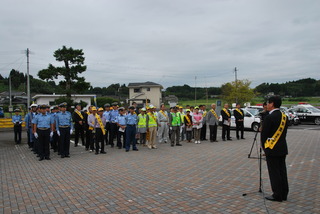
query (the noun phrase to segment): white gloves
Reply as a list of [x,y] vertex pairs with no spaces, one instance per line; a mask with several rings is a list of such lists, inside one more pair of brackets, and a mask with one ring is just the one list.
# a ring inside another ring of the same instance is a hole
[[37,131],[36,133],[35,131],[34,136],[37,140],[38,136]]
[[58,136],[60,136],[60,131],[58,129],[57,132]]
[[50,135],[51,139],[53,136],[53,132],[51,130]]
[[70,129],[70,135],[73,133],[73,129]]

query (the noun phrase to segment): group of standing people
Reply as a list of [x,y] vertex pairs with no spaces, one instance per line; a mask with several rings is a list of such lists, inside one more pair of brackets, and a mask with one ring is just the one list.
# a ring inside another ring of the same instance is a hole
[[[132,151],[138,151],[137,144],[141,144],[151,149],[157,149],[157,144],[156,139],[158,136],[158,143],[165,143],[170,142],[171,146],[182,146],[181,142],[185,140],[190,143],[194,139],[194,144],[199,144],[203,141],[207,141],[206,136],[207,125],[209,125],[210,135],[210,142],[217,142],[217,129],[219,122],[219,117],[216,111],[216,104],[211,104],[211,110],[207,111],[205,105],[200,105],[195,107],[187,105],[185,109],[181,106],[171,107],[168,112],[165,105],[161,104],[159,112],[156,111],[156,107],[151,104],[144,108],[138,109],[135,102],[127,109],[118,106],[118,103],[114,102],[111,105],[107,103],[102,107],[89,106],[87,110],[83,111],[81,104],[76,104],[74,112],[72,114],[66,110],[68,104],[64,103],[57,106],[40,105],[32,104],[29,112],[25,118],[27,128],[28,140],[29,146],[39,158],[39,160],[50,159],[50,145],[54,152],[58,152],[61,158],[70,157],[70,136],[75,130],[75,147],[77,147],[80,140],[85,149],[96,154],[106,154],[106,145],[115,146],[115,139],[117,148],[124,148],[128,153],[132,145]],[[230,133],[230,125],[231,115],[227,103],[221,111],[223,128],[222,131],[222,140],[231,140]],[[22,119],[18,109],[12,119],[14,124],[15,142],[20,144],[21,140],[21,127]],[[237,109],[233,111],[236,118],[237,128],[237,138],[239,139],[239,130],[241,133],[241,137],[243,140],[243,112],[237,104]]]
[[[156,106],[150,105],[146,108],[137,109],[136,103],[129,107],[127,112],[123,107],[119,107],[117,103],[105,104],[103,108],[89,107],[87,111],[82,111],[81,105],[77,104],[73,113],[66,111],[67,104],[63,103],[58,106],[38,105],[32,104],[29,111],[24,120],[26,124],[28,137],[28,145],[41,161],[45,159],[50,160],[50,147],[63,158],[70,158],[70,136],[75,129],[75,146],[78,146],[80,137],[85,150],[95,151],[95,154],[106,154],[105,145],[114,146],[114,138],[119,149],[125,148],[126,153],[130,151],[131,145],[133,151],[139,151],[136,144],[140,143],[151,149],[157,149],[156,137],[158,136],[159,143],[166,143],[170,140],[171,146],[182,146],[181,142],[185,139],[190,143],[193,137],[195,144],[200,144],[201,140],[205,140],[207,125],[209,125],[210,135],[210,142],[217,142],[217,129],[219,122],[219,117],[216,111],[216,104],[212,104],[210,110],[206,112],[206,106],[202,105],[194,107],[187,105],[185,110],[180,106],[176,106],[167,111],[165,105],[161,104],[160,111],[156,112]],[[261,134],[261,145],[265,153],[273,194],[265,199],[279,202],[287,200],[289,190],[285,160],[288,153],[286,138],[287,126],[287,116],[280,111],[281,98],[273,95],[264,106],[264,110],[261,114],[262,124],[260,128]],[[222,140],[233,140],[230,136],[231,114],[227,103],[221,111],[222,123]],[[237,139],[244,139],[244,113],[239,103],[233,113],[235,118]],[[21,125],[23,121],[18,108],[12,118],[15,140],[17,144],[21,144]]]
[[29,111],[24,120],[26,124],[29,148],[39,157],[39,161],[45,160],[50,160],[50,147],[62,157],[60,158],[66,158],[70,157],[70,136],[73,131],[73,126],[71,113],[66,110],[67,106],[67,103],[63,103],[58,106],[51,107],[47,105],[40,105],[32,104]]

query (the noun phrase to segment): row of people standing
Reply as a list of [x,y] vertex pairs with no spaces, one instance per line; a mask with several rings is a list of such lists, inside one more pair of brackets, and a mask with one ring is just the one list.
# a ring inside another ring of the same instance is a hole
[[[96,114],[96,107],[90,106],[86,112],[81,112],[81,107],[77,105],[77,108],[73,114],[73,119],[75,123],[75,147],[78,143],[80,134],[83,144],[90,151],[96,150],[96,154],[105,152],[104,147],[104,143],[114,148],[114,139],[116,139],[118,148],[126,148],[128,151],[132,143],[133,149],[137,149],[136,145],[139,141],[151,149],[157,149],[156,136],[159,143],[166,143],[170,140],[172,146],[176,145],[180,146],[185,137],[189,143],[193,137],[196,144],[206,139],[207,123],[210,129],[210,142],[217,142],[217,129],[219,122],[219,118],[216,112],[216,104],[212,104],[212,109],[208,112],[205,110],[206,106],[202,105],[194,107],[187,106],[185,110],[180,106],[172,107],[168,113],[164,104],[160,105],[160,111],[156,112],[156,107],[150,104],[148,107],[137,110],[136,106],[130,106],[128,115],[123,107],[119,108],[117,103],[111,104],[105,104],[103,108],[98,108],[98,115],[100,115],[104,131],[103,143],[100,130],[101,125],[97,123]],[[222,139],[231,140],[230,133],[230,128],[231,114],[227,104],[221,111],[223,122]],[[236,118],[237,130],[237,136],[238,140],[240,131],[243,139],[243,112],[240,108],[240,105],[237,105],[237,109],[233,111]],[[86,143],[84,143],[84,133],[86,133]],[[98,134],[96,131],[92,132],[96,128],[98,128]]]
[[73,126],[71,114],[70,112],[66,111],[67,103],[62,103],[57,107],[53,107],[50,113],[50,106],[46,105],[41,105],[31,104],[29,113],[26,115],[25,119],[27,131],[29,148],[39,157],[39,161],[45,160],[50,160],[50,145],[51,143],[51,148],[61,156],[61,158],[70,157],[70,136],[73,131]]
[[[38,133],[50,129],[49,135],[52,149],[59,152],[60,157],[70,157],[70,136],[73,131],[73,122],[75,130],[75,146],[78,146],[80,137],[83,144],[86,148],[86,150],[95,151],[95,154],[105,154],[105,144],[114,147],[114,140],[116,137],[118,149],[125,148],[129,152],[131,143],[133,150],[138,151],[136,145],[138,137],[140,142],[152,149],[156,149],[156,138],[158,135],[159,143],[166,143],[169,139],[172,146],[181,146],[181,142],[186,138],[189,143],[193,137],[195,143],[199,144],[201,140],[205,140],[207,125],[208,123],[210,130],[210,142],[217,142],[217,127],[219,122],[215,104],[212,104],[212,109],[207,112],[204,105],[196,106],[195,108],[188,106],[184,111],[180,105],[170,109],[170,112],[167,112],[164,104],[161,105],[159,113],[155,111],[155,106],[151,105],[146,109],[137,110],[136,106],[131,106],[127,115],[124,108],[118,108],[117,103],[107,104],[102,108],[98,109],[91,105],[86,112],[82,112],[80,104],[76,105],[76,108],[72,115],[66,111],[66,102],[56,107],[50,107],[46,105],[38,106],[35,104],[31,105],[31,109],[25,120],[27,124],[29,146],[40,156],[40,159],[49,158],[48,150],[46,145],[42,150],[42,145],[39,147]],[[225,140],[225,134],[230,141],[230,111],[226,105],[221,112],[223,119],[229,121],[229,125],[223,121],[222,139]],[[53,117],[53,126],[51,129],[51,123],[38,125],[35,116],[42,114],[40,109],[45,109],[44,113]],[[237,125],[242,123],[241,138],[243,138],[243,111],[238,109],[234,114],[236,116],[238,111],[241,119],[237,120]],[[47,144],[47,140],[41,139]],[[40,154],[39,150],[44,151]],[[237,129],[237,138],[238,136],[238,127]],[[46,132],[45,136],[49,136]]]

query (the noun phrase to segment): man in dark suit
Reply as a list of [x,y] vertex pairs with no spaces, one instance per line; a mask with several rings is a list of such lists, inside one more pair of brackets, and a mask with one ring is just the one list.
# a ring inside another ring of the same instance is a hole
[[[282,103],[280,96],[273,96],[268,99],[267,108],[270,114],[265,117],[261,134],[261,141],[266,157],[267,164],[273,195],[265,197],[268,200],[275,201],[279,201],[279,202],[287,200],[287,197],[289,190],[287,175],[286,164],[285,160],[288,153],[286,138],[287,128],[287,118],[279,109]],[[275,135],[275,132],[279,136]]]
[[224,104],[224,108],[221,110],[222,122],[222,138],[224,142],[227,134],[227,140],[232,140],[230,136],[230,132],[231,118],[231,113],[229,109],[228,110],[229,106],[228,104]]
[[236,136],[238,140],[240,139],[239,132],[240,130],[241,134],[241,139],[245,139],[244,136],[244,113],[242,109],[241,110],[241,106],[238,102],[236,105],[236,109],[233,110],[236,124]]
[[81,107],[82,109],[81,104],[77,104],[75,109],[72,115],[73,120],[75,129],[75,147],[77,147],[78,146],[79,136],[80,135],[83,147],[84,145],[85,147],[84,133],[84,129],[85,117],[84,112],[83,114]]

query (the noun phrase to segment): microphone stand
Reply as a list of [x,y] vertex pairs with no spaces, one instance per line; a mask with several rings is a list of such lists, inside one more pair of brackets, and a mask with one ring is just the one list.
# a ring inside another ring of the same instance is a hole
[[[259,150],[259,156],[257,157],[251,157],[251,155],[254,145],[256,145],[257,141],[257,134],[260,132],[256,132],[253,142],[252,146],[251,147],[249,155],[248,153],[248,158],[257,159],[258,159],[259,165],[259,188],[258,192],[262,193],[262,149],[260,145]],[[247,196],[245,195],[252,194],[250,193],[243,193],[242,196]],[[251,193],[255,193],[256,192],[254,192]]]

